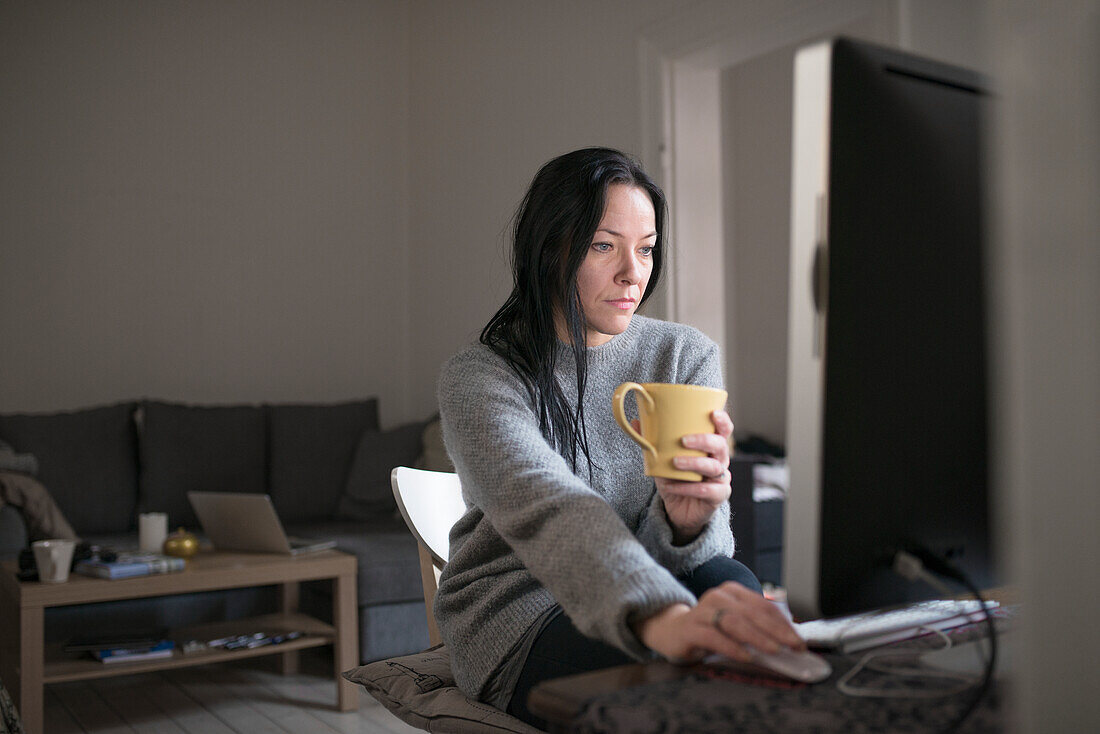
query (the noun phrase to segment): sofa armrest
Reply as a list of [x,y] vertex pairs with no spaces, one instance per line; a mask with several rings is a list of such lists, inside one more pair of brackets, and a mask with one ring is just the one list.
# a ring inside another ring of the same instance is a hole
[[0,509],[0,559],[17,558],[20,551],[27,547],[29,538],[26,523],[22,513],[19,509],[11,505],[2,505]]

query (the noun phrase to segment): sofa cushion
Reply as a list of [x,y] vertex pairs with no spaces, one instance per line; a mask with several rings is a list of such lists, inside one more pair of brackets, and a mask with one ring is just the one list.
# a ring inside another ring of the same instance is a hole
[[170,526],[196,527],[198,523],[186,495],[191,490],[212,491],[265,492],[266,459],[264,410],[257,406],[193,406],[181,404],[147,401],[142,404],[142,425],[140,437],[140,511],[145,512],[167,512]]
[[370,431],[363,434],[358,444],[350,471],[336,511],[337,517],[360,520],[367,520],[382,514],[393,515],[396,510],[396,502],[392,491],[390,475],[393,468],[399,466],[413,466],[420,456],[422,449],[422,436],[425,425],[422,421],[402,425],[387,431]]
[[285,523],[333,516],[361,435],[367,431],[376,431],[379,427],[377,398],[335,404],[301,405],[267,405],[269,473],[268,484],[273,503]]
[[455,468],[447,452],[442,436],[441,421],[437,414],[427,422],[422,433],[422,451],[412,468],[432,471],[447,472],[454,472]]
[[136,435],[133,418],[135,407],[134,403],[119,403],[69,412],[34,414],[12,414],[0,416],[0,437],[20,453],[32,454],[38,462],[38,477],[78,534],[125,531],[135,524],[138,481]]
[[338,549],[355,555],[358,560],[357,589],[359,606],[397,602],[423,600],[418,554],[415,540],[402,520],[386,515],[367,521],[321,521],[297,523],[287,526],[288,533],[302,537],[336,540]]
[[451,671],[449,654],[445,646],[440,645],[423,652],[375,662],[344,672],[343,677],[353,683],[360,685],[392,713],[407,724],[426,730],[478,734],[485,732],[509,732],[515,734],[533,734],[539,731],[522,721],[487,704],[471,699],[458,689]]
[[[421,651],[431,644],[428,627],[426,608],[423,599],[414,601],[364,606],[359,608],[360,664]],[[319,617],[326,620],[331,617]]]
[[30,541],[26,523],[20,510],[10,505],[0,505],[0,560],[13,559],[17,558],[20,551],[27,547]]

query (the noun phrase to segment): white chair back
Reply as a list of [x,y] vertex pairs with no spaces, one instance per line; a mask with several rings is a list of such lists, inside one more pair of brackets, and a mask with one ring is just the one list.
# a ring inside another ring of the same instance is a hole
[[395,467],[391,473],[391,485],[400,512],[410,530],[418,542],[422,583],[427,613],[431,645],[441,641],[432,613],[432,603],[438,584],[439,572],[449,559],[449,533],[452,526],[466,511],[457,474],[414,469],[407,467]]

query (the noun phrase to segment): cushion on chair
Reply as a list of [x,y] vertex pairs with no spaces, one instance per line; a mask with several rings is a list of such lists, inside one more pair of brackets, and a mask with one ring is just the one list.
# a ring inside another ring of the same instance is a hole
[[191,490],[264,493],[266,485],[265,423],[263,410],[256,406],[197,406],[147,401],[142,404],[142,426],[140,442],[141,474],[141,499],[139,506],[142,512],[166,512],[171,526],[197,527],[198,523],[186,494]]
[[268,482],[272,500],[281,519],[286,523],[332,517],[344,488],[357,446],[364,432],[377,431],[379,426],[377,398],[333,404],[279,404],[266,406],[268,438],[269,472]]
[[390,476],[393,468],[399,466],[411,466],[421,454],[424,422],[412,422],[384,431],[368,431],[361,436],[343,493],[340,498],[336,513],[338,517],[356,520],[369,520],[381,514],[393,515],[397,509],[392,489]]
[[425,730],[475,734],[486,732],[509,732],[515,734],[537,734],[539,730],[516,718],[487,704],[473,700],[457,688],[451,671],[449,654],[442,644],[420,653],[374,662],[342,673],[345,679],[359,685],[397,717],[408,724]]
[[121,532],[134,527],[138,481],[136,457],[137,445],[133,416],[135,406],[132,402],[66,412],[34,414],[10,414],[0,416],[0,438],[12,445],[17,452],[31,454],[36,458],[38,466],[37,476],[77,533]]

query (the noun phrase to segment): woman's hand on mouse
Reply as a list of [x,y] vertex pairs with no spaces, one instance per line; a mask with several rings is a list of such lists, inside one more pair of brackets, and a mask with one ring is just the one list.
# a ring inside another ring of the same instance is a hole
[[680,481],[659,477],[655,479],[656,487],[662,498],[667,516],[674,532],[673,542],[678,545],[688,544],[703,530],[716,510],[729,498],[731,493],[730,454],[730,440],[733,430],[732,420],[725,410],[716,410],[710,415],[716,430],[713,434],[693,434],[682,437],[684,447],[704,452],[706,456],[677,456],[672,461],[677,469],[695,472],[703,476],[703,481]]
[[694,662],[711,653],[717,653],[746,663],[752,659],[747,644],[764,653],[774,653],[784,646],[797,650],[805,650],[806,646],[786,618],[774,604],[758,593],[735,582],[730,581],[708,590],[694,607],[683,604],[674,604],[634,625],[635,633],[643,644],[674,662]]

